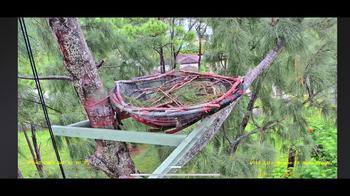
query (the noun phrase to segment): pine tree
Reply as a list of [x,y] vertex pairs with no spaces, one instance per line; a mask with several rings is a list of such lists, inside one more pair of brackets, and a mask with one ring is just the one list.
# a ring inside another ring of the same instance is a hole
[[[158,66],[168,59],[175,61],[174,52],[183,44],[181,51],[202,54],[201,66],[205,71],[206,67],[218,74],[233,76],[241,76],[257,65],[268,51],[276,45],[277,41],[283,40],[285,44],[283,51],[268,69],[252,85],[236,106],[213,141],[206,146],[199,156],[190,162],[186,171],[210,173],[219,172],[225,177],[254,177],[271,175],[272,166],[254,165],[252,161],[274,161],[279,153],[285,155],[287,160],[291,147],[295,150],[295,161],[308,160],[314,152],[316,139],[306,131],[310,123],[307,118],[320,111],[328,123],[335,118],[336,107],[331,102],[336,91],[336,53],[336,19],[330,18],[206,18],[195,19],[170,18],[82,18],[78,20],[90,49],[98,67],[98,72],[106,89],[112,89],[115,80],[126,79],[151,73]],[[47,96],[46,103],[53,124],[69,124],[84,119],[84,110],[79,101],[78,96],[71,84],[70,74],[65,70],[62,55],[48,24],[45,18],[27,18],[27,25],[40,77],[51,76],[54,80],[42,80],[42,86]],[[19,123],[35,123],[39,127],[46,128],[33,82],[30,68],[21,34],[19,32],[18,53],[19,86],[18,115]],[[94,149],[93,142],[75,138],[65,138],[57,137],[59,145],[69,144],[70,155],[76,160],[86,158]],[[197,38],[201,38],[199,26],[207,29],[203,46],[206,50],[202,53],[193,41],[193,32],[189,32],[189,39],[185,38],[188,34],[183,26],[188,19],[195,23],[194,28],[197,32]],[[125,129],[140,129],[146,127],[127,119],[125,123]],[[300,169],[294,167],[291,176]],[[163,52],[159,51],[162,45]],[[287,164],[282,168],[287,169]]]
[[[314,19],[262,18],[228,18],[226,19],[207,19],[207,23],[213,31],[210,41],[210,50],[204,56],[214,64],[221,60],[222,55],[227,57],[228,69],[217,67],[219,73],[233,76],[242,75],[258,63],[262,56],[278,39],[282,39],[286,42],[285,50],[270,67],[265,74],[258,79],[250,88],[251,94],[243,98],[226,122],[224,132],[217,136],[220,141],[227,141],[219,149],[225,148],[229,150],[219,152],[235,157],[235,161],[230,163],[225,160],[225,164],[231,165],[238,161],[246,166],[246,168],[257,169],[249,166],[247,159],[241,158],[243,156],[254,160],[258,155],[249,155],[253,150],[252,146],[268,145],[270,149],[277,149],[263,155],[259,160],[273,160],[275,152],[281,151],[287,154],[291,146],[295,147],[298,161],[306,160],[313,147],[312,140],[306,131],[307,123],[305,117],[310,107],[319,108],[325,115],[333,113],[329,101],[330,90],[335,87],[336,75],[336,19]],[[261,116],[255,116],[253,110],[257,107],[262,110]],[[246,176],[246,172],[235,175],[228,173],[232,177]],[[211,168],[216,163],[209,161],[206,167]],[[274,95],[273,89],[277,89],[282,95]],[[247,131],[252,128],[247,124],[253,125],[253,130]],[[199,158],[193,164],[203,160]],[[275,141],[282,141],[279,145]]]

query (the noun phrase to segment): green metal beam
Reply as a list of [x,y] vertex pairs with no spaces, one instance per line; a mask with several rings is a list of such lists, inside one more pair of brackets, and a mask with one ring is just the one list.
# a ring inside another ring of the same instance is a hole
[[86,120],[82,121],[68,125],[66,126],[73,127],[89,127],[90,125],[89,120]]
[[205,134],[205,130],[215,119],[213,115],[209,117],[202,120],[197,126],[174,150],[162,163],[149,177],[150,178],[162,178],[166,175],[171,172],[171,170],[179,166],[177,165],[182,158],[190,151],[199,138]]
[[137,143],[151,144],[155,145],[178,146],[186,137],[186,135],[170,134],[158,133],[146,132],[134,131],[126,130],[128,131],[120,130],[107,129],[93,128],[89,128],[66,126],[52,126],[53,132],[55,135],[73,137],[87,138],[94,139],[109,140],[126,142]]

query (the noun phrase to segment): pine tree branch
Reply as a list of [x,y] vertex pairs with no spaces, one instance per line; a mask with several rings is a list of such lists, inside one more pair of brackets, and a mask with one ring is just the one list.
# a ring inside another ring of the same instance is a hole
[[[184,42],[184,37],[181,41],[181,43],[178,49],[176,50],[175,55],[176,56],[179,54],[183,46]],[[196,23],[195,21],[194,23],[193,23],[189,25],[189,29],[188,29],[187,33],[190,32]]]
[[252,83],[261,73],[268,68],[268,67],[272,62],[278,55],[280,53],[284,46],[284,41],[280,40],[279,40],[276,47],[258,64],[255,68],[249,71],[248,72],[244,77],[244,90],[248,89],[248,88]]
[[280,119],[267,122],[263,127],[260,127],[251,131],[248,133],[240,136],[230,143],[231,144],[230,151],[231,154],[236,152],[236,150],[241,141],[242,140],[247,138],[254,134],[262,132],[266,132],[269,129],[281,122],[287,118],[287,116],[284,116],[284,117]]
[[[68,76],[50,75],[52,76],[39,76],[39,80],[64,80],[73,81],[73,78],[72,78]],[[19,80],[20,79],[35,80],[35,78],[31,76],[18,75]]]
[[[284,120],[289,116],[286,115],[281,118],[281,119],[270,121],[263,126],[262,127],[258,126],[254,119],[253,120],[253,115],[251,118],[255,126],[259,128],[253,130],[246,134],[242,135],[238,137],[233,141],[230,141],[230,153],[234,153],[237,149],[238,145],[239,145],[241,140],[244,139],[248,138],[249,136],[254,134],[257,133],[265,131],[270,128],[276,125]],[[302,103],[303,105],[311,101],[310,97],[307,99]],[[321,92],[319,90],[315,95]]]
[[[37,104],[42,105],[42,103],[32,100],[23,98],[17,98],[24,101],[31,102]],[[58,110],[47,105],[45,105],[45,107],[61,114],[62,114],[62,112]]]
[[308,97],[302,104],[304,105],[309,102],[313,101],[313,100],[315,97],[316,96],[323,91],[317,91],[317,92],[313,94],[313,95]]
[[[214,114],[203,119],[202,121],[207,122],[199,125],[196,129],[201,131],[200,134],[196,140],[191,146],[191,147],[187,149],[182,153],[181,157],[177,157],[176,161],[171,164],[178,166],[182,166],[189,162],[196,155],[202,150],[215,135],[219,132],[220,128],[229,115],[236,105],[241,97],[233,102],[228,106],[215,113]],[[253,69],[249,71],[244,77],[244,90],[247,90],[251,84],[263,71],[267,69],[272,62],[278,55],[284,47],[284,42],[280,40],[275,48],[267,54],[263,60]],[[172,172],[177,169],[172,168],[166,171],[166,173]]]
[[[318,56],[321,51],[322,51],[327,44],[326,42],[325,44],[324,44],[319,48],[318,49],[313,56],[314,57]],[[305,68],[305,72],[312,64],[314,60],[315,62],[315,58],[311,58],[308,62]]]
[[163,48],[168,45],[171,45],[173,43],[169,42],[167,43],[163,44],[165,45],[160,45],[161,48]]

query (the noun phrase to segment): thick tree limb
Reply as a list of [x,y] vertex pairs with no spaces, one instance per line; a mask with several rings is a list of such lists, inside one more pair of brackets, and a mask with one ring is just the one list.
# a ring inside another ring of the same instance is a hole
[[262,72],[268,68],[268,67],[272,62],[278,55],[281,51],[284,45],[284,41],[280,41],[276,44],[278,45],[271,51],[270,52],[255,68],[249,71],[248,72],[244,77],[244,81],[245,91],[252,83]]
[[[71,81],[74,79],[68,76],[67,76],[51,75],[49,76],[39,76],[39,80],[66,80]],[[31,76],[18,75],[19,80],[20,79],[35,80],[35,78]]]
[[[73,78],[69,76],[55,75],[50,75],[46,76],[39,76],[39,80],[62,80],[73,81]],[[19,80],[20,79],[34,80],[36,79],[32,76],[18,75]],[[103,65],[104,61],[103,59],[100,63],[96,64],[96,68],[99,69]],[[110,67],[109,65],[108,67]]]
[[[174,164],[177,166],[183,166],[188,162],[204,148],[207,144],[218,132],[223,123],[229,115],[239,100],[239,98],[229,105],[218,112],[214,114],[203,119],[203,121],[213,121],[209,125],[201,123],[196,129],[201,129],[202,133],[197,139],[195,144],[180,158]],[[248,72],[244,77],[244,90],[246,90],[252,83],[263,71],[267,69],[274,59],[276,58],[283,48],[284,44],[282,41],[279,41],[274,49],[268,53],[264,59],[253,69]],[[177,169],[173,168],[168,172],[172,172]]]

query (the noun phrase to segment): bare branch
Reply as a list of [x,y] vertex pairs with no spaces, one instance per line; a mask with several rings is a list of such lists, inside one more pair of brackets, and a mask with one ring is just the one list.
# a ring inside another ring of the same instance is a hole
[[[42,105],[42,103],[32,100],[23,98],[17,98],[24,101],[31,102],[37,104]],[[54,111],[62,114],[62,112],[58,110],[47,105],[44,106],[47,107],[49,109],[53,110]]]
[[159,50],[155,47],[151,47],[159,54],[160,54],[160,50]]
[[[73,79],[71,77],[67,76],[60,76],[56,75],[53,75],[49,76],[39,76],[39,78],[37,79],[42,80],[64,80],[73,81]],[[35,78],[31,76],[28,76],[18,75],[19,80],[20,79],[35,80]]]
[[165,44],[160,46],[161,47],[163,48],[164,47],[168,45],[171,45],[173,43],[169,42]]
[[315,93],[308,97],[302,104],[304,105],[309,102],[312,101],[313,101],[314,97],[320,93],[322,91],[319,91]]
[[197,22],[197,21],[192,22],[194,23],[190,22],[188,30],[188,32],[191,31],[193,27],[194,27]]
[[[178,55],[182,48],[184,43],[183,39],[182,39],[181,43],[178,49],[176,50],[175,55],[176,57]],[[189,27],[187,33],[190,32],[197,22],[196,21],[194,22],[189,24]]]

